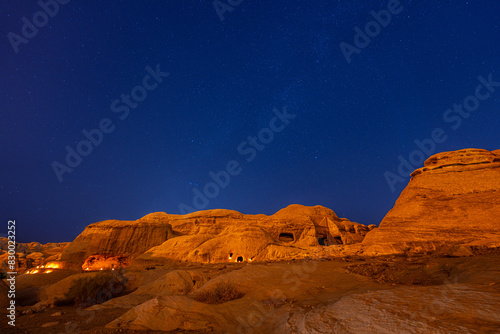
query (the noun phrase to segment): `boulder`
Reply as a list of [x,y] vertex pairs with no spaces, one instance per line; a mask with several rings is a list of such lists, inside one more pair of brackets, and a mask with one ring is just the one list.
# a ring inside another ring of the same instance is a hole
[[112,299],[102,304],[92,306],[89,310],[96,310],[108,308],[132,308],[158,296],[163,296],[184,295],[197,288],[203,285],[208,279],[207,275],[201,272],[180,270],[174,270],[159,278],[153,281],[140,286],[133,292],[123,296]]
[[117,319],[106,325],[106,328],[133,330],[151,330],[172,331],[181,328],[185,330],[198,331],[220,331],[222,328],[217,320],[221,319],[224,320],[222,315],[209,305],[198,303],[187,297],[183,296],[159,296],[135,307]]
[[301,333],[308,334],[331,333],[383,333],[387,334],[398,333],[472,333],[479,332],[488,333],[497,332],[500,321],[500,316],[497,310],[500,306],[499,292],[485,290],[479,292],[477,287],[464,284],[450,284],[448,285],[421,287],[398,287],[394,289],[381,290],[350,295],[343,297],[338,301],[310,310],[298,309],[294,311],[283,325],[273,329],[274,333]]
[[[365,254],[369,255],[414,252],[437,251],[445,244],[465,244],[478,247],[500,247],[500,157],[497,153],[481,149],[465,149],[452,152],[445,152],[434,155],[425,161],[424,167],[412,172],[409,184],[403,191],[393,207],[381,222],[379,227],[367,233],[362,244],[366,246]],[[465,255],[469,251],[462,249],[452,252]]]
[[172,260],[183,261],[191,251],[199,246],[208,240],[212,239],[215,235],[203,234],[197,234],[193,235],[187,235],[175,237],[168,240],[158,246],[153,247],[137,258],[138,261],[153,261],[153,263],[161,263],[167,260]]

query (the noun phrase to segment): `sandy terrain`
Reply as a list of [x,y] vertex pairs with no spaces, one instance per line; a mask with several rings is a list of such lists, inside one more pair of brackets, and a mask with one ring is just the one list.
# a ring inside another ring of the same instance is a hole
[[[474,257],[459,258],[413,257],[384,257],[364,259],[349,259],[325,261],[292,261],[277,263],[266,263],[189,266],[184,264],[179,268],[160,267],[150,270],[129,269],[130,274],[140,280],[151,281],[175,269],[187,269],[204,273],[209,279],[208,283],[219,280],[234,282],[246,294],[243,298],[218,305],[206,305],[206,315],[214,310],[225,319],[216,319],[204,330],[174,330],[170,333],[238,332],[245,333],[321,333],[325,331],[343,333],[397,332],[407,333],[428,331],[438,333],[494,333],[500,326],[500,254],[488,254]],[[6,332],[19,333],[113,333],[117,332],[136,333],[166,333],[158,330],[136,330],[103,327],[126,313],[129,308],[119,308],[117,303],[113,308],[99,307],[93,311],[77,309],[73,306],[49,308],[38,313],[18,316],[16,329],[9,328]],[[157,316],[157,321],[149,321],[150,328],[165,326],[168,320]],[[51,322],[58,323],[48,327],[40,327]],[[144,314],[146,318],[151,314],[146,310]]]

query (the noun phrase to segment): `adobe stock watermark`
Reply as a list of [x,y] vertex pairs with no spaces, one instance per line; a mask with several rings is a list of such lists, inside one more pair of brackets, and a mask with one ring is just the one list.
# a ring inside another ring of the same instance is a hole
[[11,321],[7,321],[9,325],[15,327],[16,317],[16,281],[17,269],[16,264],[17,260],[16,247],[16,223],[15,219],[11,220],[8,220],[7,227],[8,231],[7,262],[6,260],[7,266],[7,275],[6,282],[8,286],[7,295],[8,300],[7,305],[7,318]]
[[226,3],[224,2],[219,0],[215,0],[212,4],[221,22],[225,20],[224,14],[227,12],[231,12],[244,1],[242,0],[225,0],[228,2]]
[[18,54],[20,44],[26,44],[38,34],[40,28],[44,27],[49,23],[49,18],[54,18],[58,13],[61,5],[67,4],[72,0],[41,0],[37,2],[42,10],[35,12],[32,17],[31,22],[25,15],[20,19],[23,23],[21,30],[21,36],[12,32],[7,33],[7,37],[15,53]]
[[[94,148],[99,146],[104,141],[104,134],[110,134],[115,130],[116,126],[110,118],[105,117],[100,120],[96,128],[88,130],[84,129],[81,132],[84,138],[76,144],[75,148],[69,145],[65,145],[66,155],[64,163],[57,161],[52,161],[51,166],[59,182],[63,181],[63,175],[71,172],[82,163],[83,159],[91,154]],[[171,74],[160,71],[160,65],[156,64],[156,70],[147,65],[145,69],[148,74],[144,76],[140,85],[136,85],[131,89],[130,94],[121,94],[120,98],[113,101],[110,106],[110,110],[117,115],[118,118],[123,121],[129,116],[130,110],[138,107],[140,103],[144,101],[148,95],[148,91],[152,91],[156,89],[163,80]]]
[[390,23],[392,19],[392,15],[396,15],[402,12],[404,8],[400,4],[399,0],[389,0],[387,6],[387,10],[383,9],[377,12],[373,11],[370,11],[371,16],[376,20],[370,21],[365,25],[363,32],[359,27],[355,26],[354,30],[356,33],[353,39],[353,45],[344,42],[340,42],[339,46],[348,64],[352,61],[352,54],[358,54],[371,43],[371,38],[374,38],[380,34],[382,27],[387,27]]
[[[423,164],[426,158],[434,154],[436,149],[437,144],[443,144],[448,138],[444,129],[440,128],[436,128],[431,131],[430,137],[422,140],[415,139],[414,142],[417,148],[410,153],[407,161],[402,155],[398,155],[399,165],[397,170],[398,174],[393,173],[388,171],[384,172],[384,177],[391,191],[395,193],[395,186],[399,183],[404,184],[406,180],[414,170]],[[482,76],[478,76],[479,85],[476,86],[473,94],[466,96],[461,104],[454,103],[452,108],[445,110],[442,117],[445,123],[450,123],[449,125],[453,131],[458,130],[463,123],[463,120],[469,118],[472,112],[477,111],[480,106],[480,102],[488,100],[495,91],[495,87],[500,87],[500,82],[493,81],[491,72],[486,79]]]
[[[208,174],[212,181],[205,184],[201,190],[196,187],[192,189],[194,195],[192,201],[192,207],[183,203],[177,205],[182,215],[206,208],[212,199],[216,198],[220,193],[220,189],[225,189],[229,184],[232,177],[239,175],[243,170],[242,166],[238,160],[229,160],[226,164],[224,169],[217,172],[210,171]],[[244,157],[246,162],[252,162],[256,157],[258,153],[263,151],[267,145],[271,143],[274,139],[275,134],[282,132],[296,116],[296,115],[287,113],[285,106],[281,112],[275,108],[273,110],[274,117],[271,118],[267,127],[261,129],[256,136],[248,136],[246,140],[241,142],[237,147],[237,152]]]

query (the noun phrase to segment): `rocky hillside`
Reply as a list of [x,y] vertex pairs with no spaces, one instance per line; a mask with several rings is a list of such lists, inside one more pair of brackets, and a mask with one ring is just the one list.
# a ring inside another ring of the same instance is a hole
[[378,228],[368,234],[362,243],[367,246],[366,254],[400,253],[407,251],[431,251],[454,244],[466,244],[472,246],[500,246],[500,150],[490,152],[482,149],[466,149],[458,151],[438,153],[426,160],[423,168],[418,169],[411,174],[411,180],[396,202],[394,208],[388,212]]
[[64,252],[62,257],[62,261],[82,263],[89,256],[101,254],[117,256],[127,256],[134,258],[151,249],[143,258],[144,260],[158,258],[202,262],[241,261],[279,257],[279,253],[287,254],[283,247],[301,247],[360,243],[370,228],[339,217],[330,209],[320,206],[308,207],[300,205],[291,205],[270,216],[264,215],[246,215],[232,210],[209,210],[196,212],[186,215],[173,215],[160,212],[150,214],[136,221],[127,221],[109,220],[89,225],[70,245]]
[[166,214],[151,214],[135,221],[108,220],[88,225],[85,229],[69,246],[63,253],[61,259],[62,261],[81,264],[86,258],[92,255],[125,255],[140,254],[152,247],[157,245],[174,236],[171,226],[165,216]]
[[[39,242],[32,242],[30,243],[16,243],[16,255],[17,263],[16,267],[19,272],[35,267],[50,261],[55,261],[59,260],[62,252],[69,244],[69,242],[40,244]],[[8,265],[7,266],[8,250],[8,238],[0,237],[0,270],[4,270],[7,271]]]

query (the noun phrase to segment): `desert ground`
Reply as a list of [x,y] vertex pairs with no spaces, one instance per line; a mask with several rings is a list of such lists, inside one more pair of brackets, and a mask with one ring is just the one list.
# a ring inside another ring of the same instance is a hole
[[[471,257],[390,256],[367,259],[352,257],[336,259],[289,261],[275,263],[207,265],[182,265],[175,267],[162,266],[152,269],[131,268],[124,273],[132,284],[130,289],[134,291],[133,282],[167,284],[178,289],[184,282],[177,278],[165,283],[165,274],[190,271],[208,279],[206,285],[220,281],[231,283],[246,295],[241,298],[218,305],[199,303],[190,298],[197,289],[188,292],[177,301],[179,309],[162,315],[159,309],[144,308],[144,319],[151,328],[165,328],[172,322],[190,320],[193,328],[207,325],[205,329],[166,330],[171,333],[225,333],[223,329],[217,328],[210,318],[221,317],[219,323],[227,323],[235,332],[246,333],[423,333],[496,333],[500,327],[500,251]],[[124,329],[118,324],[112,328],[104,328],[107,324],[129,312],[126,299],[121,304],[119,297],[114,299],[116,303],[108,308],[105,303],[91,311],[78,310],[75,306],[56,307],[52,306],[35,313],[19,316],[16,329],[11,333],[57,333],[66,332],[95,333],[166,333],[160,330],[142,330]],[[176,298],[169,295],[160,298]],[[35,275],[29,275],[31,279],[36,279]],[[29,286],[27,278],[24,283]]]

